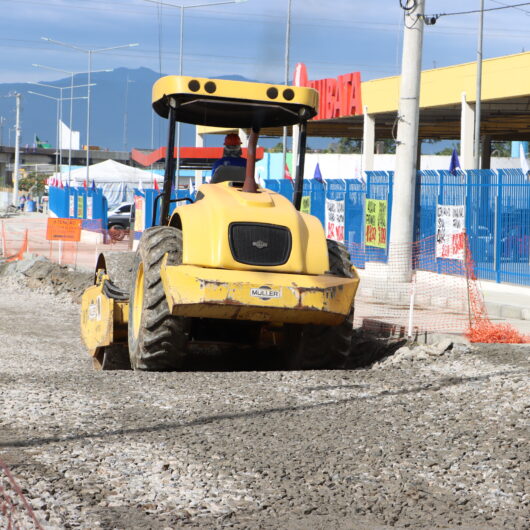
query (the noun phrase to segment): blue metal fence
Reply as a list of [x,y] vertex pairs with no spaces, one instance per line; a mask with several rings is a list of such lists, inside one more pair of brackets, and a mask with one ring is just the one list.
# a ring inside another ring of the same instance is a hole
[[[477,278],[526,285],[530,285],[530,183],[519,168],[498,170],[471,170],[453,175],[448,171],[419,171],[417,180],[414,239],[420,246],[418,268],[443,273],[455,269],[453,261],[443,258],[422,260],[421,244],[436,235],[436,205],[465,205],[466,217],[466,227],[471,253],[475,263]],[[362,246],[364,242],[364,206],[366,198],[388,200],[388,220],[392,212],[393,172],[366,172],[367,178],[366,183],[355,180],[327,180],[325,184],[312,180],[304,182],[304,196],[310,196],[311,213],[320,219],[323,225],[325,221],[325,199],[345,200],[345,238],[350,245]],[[365,247],[364,252],[353,255],[355,265],[362,268],[366,261],[387,261],[388,249]],[[292,199],[293,184],[287,180],[266,180],[266,187]],[[390,222],[388,228],[388,240],[390,237]]]

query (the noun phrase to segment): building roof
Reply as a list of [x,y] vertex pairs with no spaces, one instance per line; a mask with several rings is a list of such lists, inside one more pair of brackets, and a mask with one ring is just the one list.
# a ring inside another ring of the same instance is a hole
[[[481,135],[490,135],[493,140],[530,140],[530,52],[483,60],[481,107]],[[461,106],[463,92],[468,103],[474,104],[476,100],[476,61],[437,69],[424,70],[421,75],[419,138],[454,139],[460,137]],[[397,116],[399,101],[400,75],[361,82],[361,94],[363,106],[375,119],[376,139],[395,137],[397,129]],[[308,134],[312,136],[346,137],[363,138],[363,115],[357,115],[309,122]],[[279,136],[283,133],[279,128],[263,130],[264,134]],[[215,131],[198,129],[200,133]]]

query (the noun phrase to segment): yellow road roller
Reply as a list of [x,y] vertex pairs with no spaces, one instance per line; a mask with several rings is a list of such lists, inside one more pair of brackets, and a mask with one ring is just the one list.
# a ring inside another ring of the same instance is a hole
[[[307,121],[317,114],[318,93],[311,88],[180,76],[165,76],[154,83],[152,102],[154,110],[168,121],[168,136],[163,187],[155,202],[156,224],[143,232],[136,251],[99,255],[93,284],[82,296],[81,331],[84,342],[97,369],[129,367],[135,370],[167,371],[183,369],[187,360],[201,347],[221,345],[269,355],[272,350],[280,352],[289,367],[303,370],[343,365],[350,354],[353,329],[354,298],[360,280],[343,244],[326,239],[322,225],[316,217],[300,212],[302,193]],[[171,215],[171,191],[175,176],[174,142],[176,122],[249,130],[246,167],[222,166],[198,189],[194,202],[180,203]],[[292,202],[276,192],[260,187],[255,180],[255,156],[260,130],[272,127],[299,126],[298,146]]]

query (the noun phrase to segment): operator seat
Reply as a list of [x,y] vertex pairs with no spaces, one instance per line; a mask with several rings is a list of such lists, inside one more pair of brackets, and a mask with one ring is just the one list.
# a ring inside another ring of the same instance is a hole
[[246,173],[246,168],[241,166],[224,165],[217,167],[210,181],[211,184],[219,183],[227,181],[244,182]]

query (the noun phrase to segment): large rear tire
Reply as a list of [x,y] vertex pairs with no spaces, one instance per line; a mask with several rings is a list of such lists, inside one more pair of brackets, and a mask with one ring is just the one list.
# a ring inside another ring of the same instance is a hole
[[178,264],[182,262],[182,233],[178,229],[164,226],[148,228],[143,234],[136,254],[130,293],[128,332],[129,354],[133,370],[168,371],[181,369],[186,355],[186,346],[189,335],[189,319],[171,316],[160,276],[161,263],[166,253],[171,264]]
[[[294,369],[312,369],[343,368],[350,355],[352,347],[354,304],[343,323],[336,326],[314,325],[299,326],[297,330],[291,328],[289,334],[294,335],[298,333],[298,337],[287,337],[287,343],[292,351],[288,355],[290,367]],[[330,273],[336,276],[353,278],[352,267],[348,251],[344,245],[332,240],[327,240]]]

